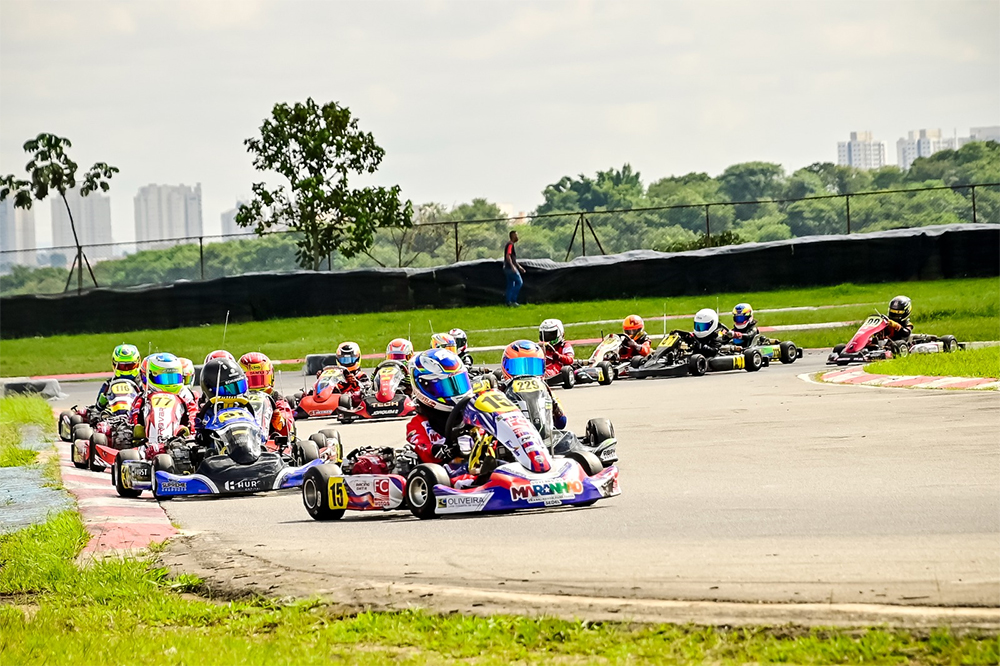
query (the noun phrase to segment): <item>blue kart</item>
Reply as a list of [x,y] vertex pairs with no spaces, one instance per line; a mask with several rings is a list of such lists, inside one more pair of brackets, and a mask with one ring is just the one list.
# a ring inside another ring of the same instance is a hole
[[198,495],[236,495],[300,487],[309,468],[320,464],[318,447],[313,441],[295,442],[287,455],[267,450],[265,446],[267,436],[249,409],[246,401],[230,400],[216,402],[216,409],[208,414],[200,430],[198,441],[176,439],[168,443],[165,452],[143,461],[136,450],[121,451],[116,465],[119,472],[112,477],[135,497],[147,489],[157,498],[166,499],[177,496]]

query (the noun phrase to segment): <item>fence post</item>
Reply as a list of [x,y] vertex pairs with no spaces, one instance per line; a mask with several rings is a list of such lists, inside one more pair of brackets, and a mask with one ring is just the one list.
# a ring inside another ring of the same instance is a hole
[[455,261],[457,264],[460,260],[459,232],[458,229],[458,222],[456,221],[453,225],[454,237],[455,257]]
[[709,205],[705,204],[705,212],[706,234],[706,238],[710,238],[710,218]]
[[587,257],[586,244],[586,237],[584,225],[585,219],[582,213],[581,214],[579,222],[581,234],[582,250],[582,255]]
[[976,187],[971,185],[971,194],[972,208],[973,224],[977,223],[977,218],[976,197],[975,195],[976,191]]
[[82,268],[83,264],[82,257],[82,246],[78,245],[77,248],[77,258],[76,258],[78,269],[78,295],[82,295]]
[[199,246],[200,266],[200,270],[201,280],[205,280],[204,250],[203,252],[203,237],[199,236]]
[[846,211],[847,234],[849,235],[851,232],[850,202],[850,195],[845,195]]

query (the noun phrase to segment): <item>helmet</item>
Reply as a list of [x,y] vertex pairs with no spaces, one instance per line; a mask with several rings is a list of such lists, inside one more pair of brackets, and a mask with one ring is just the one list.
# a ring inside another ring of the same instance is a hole
[[359,344],[347,341],[340,344],[337,349],[336,353],[338,365],[351,372],[355,372],[359,370],[361,365],[361,354]]
[[243,355],[239,360],[239,364],[246,376],[248,390],[260,390],[271,393],[274,383],[274,372],[272,362],[265,354],[258,352],[250,352]]
[[444,333],[436,333],[431,336],[431,349],[446,349],[457,354],[457,344],[455,339],[452,335]]
[[900,295],[892,299],[889,304],[889,319],[901,324],[905,324],[908,320],[911,314],[911,301],[907,296]]
[[396,338],[390,342],[387,346],[385,354],[386,359],[406,362],[412,358],[414,352],[412,343],[409,340],[401,338]]
[[235,357],[229,352],[225,350],[216,350],[209,353],[205,358],[204,363],[207,364],[210,360],[214,359],[227,358],[235,362]]
[[233,397],[245,395],[247,391],[247,379],[242,369],[234,360],[226,358],[217,358],[207,361],[202,370],[200,383],[202,391],[206,398],[210,399],[218,397]]
[[564,326],[561,320],[557,319],[546,319],[539,325],[539,342],[548,343],[558,345],[564,341]]
[[719,320],[718,313],[710,308],[706,308],[697,312],[694,318],[694,335],[698,338],[706,338],[717,330],[719,326]]
[[146,374],[148,386],[151,391],[162,391],[175,394],[180,392],[185,385],[181,360],[173,354],[167,353],[157,353],[148,357]]
[[414,397],[422,404],[437,410],[450,412],[461,399],[472,394],[472,386],[466,367],[456,354],[447,349],[432,349],[418,353],[410,366],[410,374]]
[[747,303],[740,303],[735,306],[732,312],[734,327],[737,330],[742,330],[746,328],[753,319],[753,311],[751,306]]
[[126,376],[136,378],[139,376],[139,367],[142,360],[140,352],[134,345],[126,344],[120,344],[114,350],[112,356],[112,362],[115,377],[122,377]]
[[149,358],[148,356],[142,360],[139,366],[139,378],[142,389],[148,387],[148,378]]
[[504,350],[501,361],[501,367],[502,373],[506,379],[518,376],[543,376],[545,367],[545,355],[539,344],[528,340],[518,340],[508,345]]
[[189,387],[193,385],[195,370],[193,362],[189,359],[185,358],[179,358],[180,363],[181,361],[182,374],[184,381],[184,385]]
[[644,332],[644,323],[641,317],[637,315],[628,315],[623,321],[622,327],[625,334],[633,340],[637,340]]
[[464,330],[458,328],[454,328],[449,331],[449,334],[455,339],[457,353],[462,354],[467,350],[468,341],[468,337]]

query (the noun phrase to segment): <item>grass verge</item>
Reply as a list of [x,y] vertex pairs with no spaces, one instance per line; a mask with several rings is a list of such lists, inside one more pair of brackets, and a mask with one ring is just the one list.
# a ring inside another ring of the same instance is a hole
[[35,425],[50,433],[54,431],[54,425],[51,407],[41,398],[29,396],[9,396],[0,398],[0,467],[24,466],[33,463],[38,452],[21,448],[22,436],[22,426]]
[[716,663],[883,664],[995,664],[1000,658],[996,636],[978,632],[958,635],[944,628],[925,634],[879,628],[849,630],[752,627],[740,628],[576,622],[551,618],[443,616],[416,611],[338,615],[317,601],[284,604],[262,599],[217,603],[187,594],[201,582],[190,576],[172,580],[149,559],[106,560],[80,569],[72,559],[87,540],[81,521],[74,512],[64,512],[37,526],[0,537],[0,662],[15,664],[141,663],[147,666],[166,664],[424,664],[466,663],[471,664],[549,663],[572,664]]
[[913,354],[906,357],[876,362],[865,366],[865,371],[878,374],[975,377],[980,378],[1000,378],[1000,345],[971,350],[960,350],[954,353],[920,354]]
[[[877,308],[884,311],[890,298],[903,292],[914,300],[914,321],[918,332],[956,335],[960,341],[998,339],[1000,335],[1000,279],[977,279],[854,285],[748,293],[728,293],[666,298],[651,298],[529,305],[514,309],[498,306],[313,317],[233,324],[228,327],[225,346],[238,356],[247,351],[262,351],[275,360],[304,357],[307,353],[332,352],[342,340],[356,340],[365,354],[382,352],[391,338],[409,335],[418,349],[428,346],[431,327],[440,332],[457,326],[467,330],[524,327],[517,330],[470,334],[471,346],[505,344],[517,338],[536,338],[538,323],[551,316],[569,322],[620,320],[632,312],[648,318],[664,314],[689,315],[706,306],[720,309],[724,323],[731,321],[727,314],[737,302],[748,301],[756,309],[827,305],[846,306],[827,310],[761,314],[758,318],[762,325],[771,325],[861,320]],[[125,340],[137,345],[141,351],[168,351],[199,361],[210,351],[223,345],[223,328],[220,324],[165,330],[141,330],[123,334],[87,334],[4,340],[0,375],[13,376],[110,371],[110,351]],[[790,333],[785,336],[803,347],[822,347],[848,341],[855,329],[851,327]],[[618,323],[569,326],[566,333],[570,339],[598,338],[601,332],[620,331]],[[670,328],[690,328],[688,319],[668,322]],[[651,333],[663,332],[659,322],[647,326]],[[476,359],[489,363],[499,358],[499,353]]]

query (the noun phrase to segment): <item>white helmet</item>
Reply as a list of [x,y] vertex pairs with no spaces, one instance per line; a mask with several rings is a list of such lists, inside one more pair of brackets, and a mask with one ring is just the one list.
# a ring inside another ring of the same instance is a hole
[[449,331],[449,333],[455,340],[457,353],[460,355],[466,352],[468,344],[468,337],[465,331],[459,328],[454,328]]
[[560,344],[564,341],[564,326],[560,319],[545,319],[539,327],[539,341],[543,343]]
[[706,338],[717,330],[719,326],[719,317],[717,312],[710,308],[706,308],[697,312],[694,318],[694,335],[700,339]]

